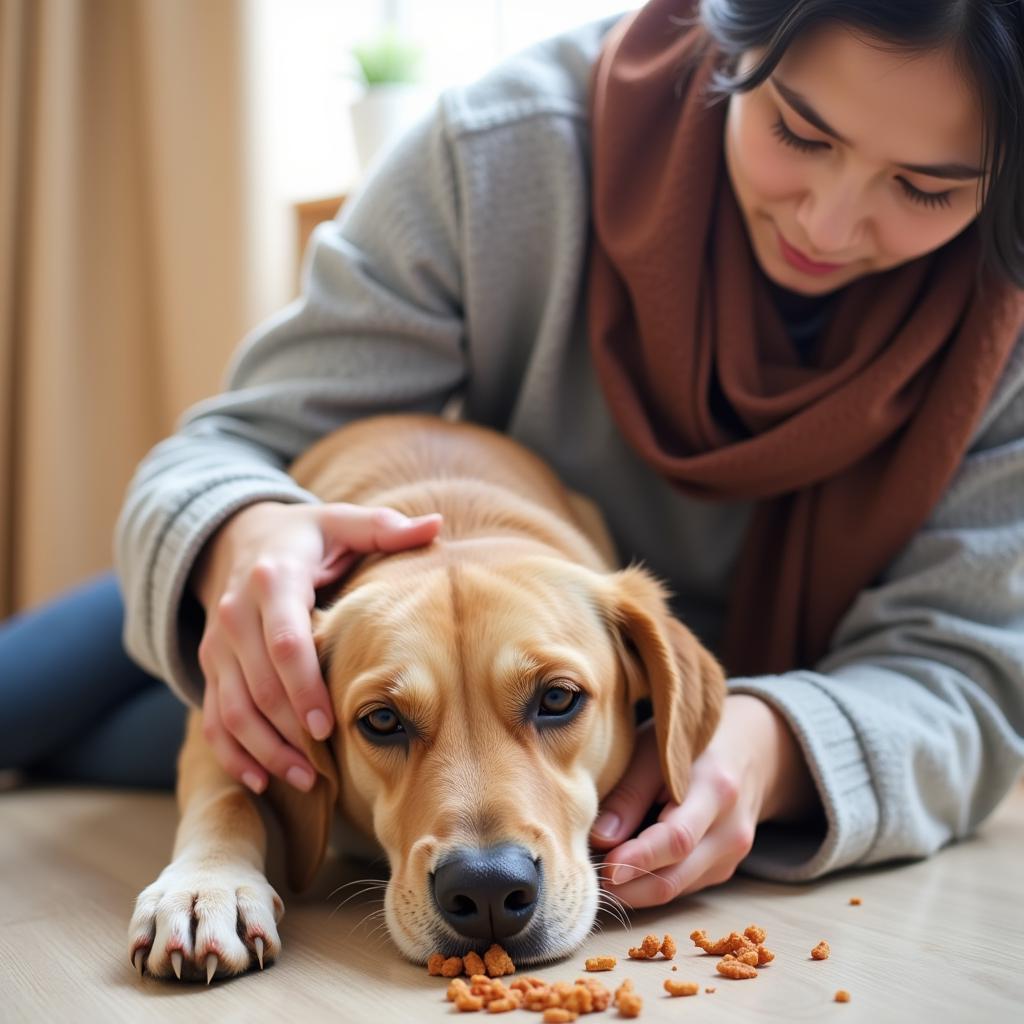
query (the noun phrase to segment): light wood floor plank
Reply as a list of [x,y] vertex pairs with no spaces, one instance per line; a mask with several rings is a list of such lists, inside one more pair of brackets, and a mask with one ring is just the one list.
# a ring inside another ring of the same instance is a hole
[[[844,874],[803,886],[782,886],[742,877],[658,911],[635,912],[628,933],[608,918],[575,957],[533,972],[547,978],[574,980],[587,956],[611,953],[621,961],[613,972],[597,977],[610,986],[632,976],[646,1003],[641,1020],[883,1022],[887,1021],[976,1022],[1024,1020],[1024,783],[1020,784],[973,840],[952,846],[928,861]],[[288,908],[281,925],[283,959],[268,970],[208,987],[139,980],[128,963],[126,933],[134,898],[166,866],[177,814],[171,796],[76,788],[22,788],[0,794],[0,1022],[224,1021],[229,1022],[424,1022],[450,1020],[455,1012],[443,999],[445,984],[403,960],[384,934],[374,890],[334,909],[360,885],[329,894],[346,881],[369,876],[365,865],[340,861],[328,865],[311,893],[300,899],[278,886]],[[754,922],[764,926],[778,959],[751,982],[732,982],[715,975],[715,959],[697,954],[686,936],[699,926],[716,936]],[[673,932],[679,944],[677,973],[664,961],[628,963],[624,952],[648,931]],[[660,987],[667,976],[701,982],[697,998],[670,1001]],[[823,937],[832,945],[831,959],[810,961],[809,950]],[[540,1016],[516,1010],[503,1021],[540,1021]],[[832,998],[839,987],[851,991],[852,1003],[838,1006]],[[862,897],[863,906],[849,906],[849,896]]]

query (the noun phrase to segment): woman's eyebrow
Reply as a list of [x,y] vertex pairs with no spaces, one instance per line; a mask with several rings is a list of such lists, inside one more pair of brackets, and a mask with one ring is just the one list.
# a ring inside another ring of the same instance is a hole
[[[802,95],[786,85],[773,75],[769,79],[778,92],[791,108],[822,132],[848,145],[848,140],[826,122]],[[982,170],[962,163],[952,162],[928,165],[918,164],[897,164],[896,166],[909,171],[935,177],[959,180],[970,180],[982,176]]]

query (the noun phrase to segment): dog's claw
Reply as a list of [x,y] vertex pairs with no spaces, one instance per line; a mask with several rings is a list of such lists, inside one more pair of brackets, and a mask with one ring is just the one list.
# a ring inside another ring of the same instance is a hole
[[[146,955],[145,954],[145,947],[141,946],[135,949],[132,954],[131,960],[133,968],[138,970],[140,978],[144,977]],[[138,956],[138,963],[136,963],[136,956]]]
[[179,981],[181,978],[181,974],[183,958],[180,950],[176,950],[171,953],[171,960],[174,971],[177,978]]
[[218,963],[218,958],[216,954],[212,953],[207,955],[206,961],[207,983],[209,985],[215,973]]
[[262,938],[257,936],[254,941],[255,947],[260,969],[262,971],[264,968],[263,956],[264,950],[264,943]]

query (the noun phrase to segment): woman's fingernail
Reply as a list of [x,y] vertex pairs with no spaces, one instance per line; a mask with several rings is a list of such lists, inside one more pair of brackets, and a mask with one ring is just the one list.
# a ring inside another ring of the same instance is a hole
[[312,788],[315,780],[313,776],[308,772],[296,766],[289,768],[286,774],[287,781],[293,786],[303,791],[307,791]]
[[308,728],[312,736],[318,740],[324,740],[330,733],[330,724],[326,715],[321,710],[313,710],[307,714],[306,720]]
[[611,812],[605,812],[598,817],[592,829],[593,833],[607,839],[614,839],[620,829],[621,821],[618,815]]
[[263,781],[259,775],[253,772],[245,772],[242,777],[245,785],[256,794],[262,793],[263,788]]
[[630,881],[640,876],[643,872],[638,868],[626,866],[624,867],[620,866],[614,870],[611,878],[612,884],[620,885]]

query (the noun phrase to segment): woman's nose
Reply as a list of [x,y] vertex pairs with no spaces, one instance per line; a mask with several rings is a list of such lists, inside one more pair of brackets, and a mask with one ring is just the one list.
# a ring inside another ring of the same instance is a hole
[[797,211],[797,221],[802,230],[810,251],[806,253],[811,259],[843,261],[860,255],[866,230],[865,224],[867,217],[863,196],[857,194],[851,185],[841,188],[823,186],[806,194]]

